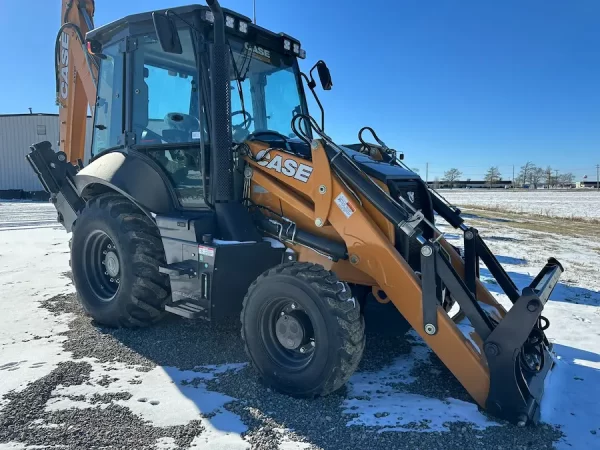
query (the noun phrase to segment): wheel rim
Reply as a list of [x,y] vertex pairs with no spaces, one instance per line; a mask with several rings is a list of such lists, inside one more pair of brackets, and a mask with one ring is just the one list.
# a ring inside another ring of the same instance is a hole
[[278,298],[270,302],[266,302],[261,315],[259,326],[263,345],[270,358],[285,370],[292,371],[297,371],[307,366],[314,356],[316,345],[314,329],[308,313],[296,302],[287,298]]
[[121,266],[119,254],[114,243],[108,235],[104,231],[97,230],[89,235],[86,240],[83,247],[83,265],[85,277],[87,284],[97,299],[103,302],[109,302],[114,299],[119,289],[121,274]]

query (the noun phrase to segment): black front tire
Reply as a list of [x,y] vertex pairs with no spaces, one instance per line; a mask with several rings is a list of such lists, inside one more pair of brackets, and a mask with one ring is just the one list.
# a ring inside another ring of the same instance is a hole
[[[143,212],[127,199],[120,195],[111,193],[101,195],[92,199],[78,218],[73,229],[71,252],[71,264],[74,283],[81,303],[85,311],[98,323],[112,327],[144,327],[155,323],[162,318],[165,304],[170,294],[170,283],[167,276],[159,272],[159,266],[165,263],[164,250],[157,226]],[[113,270],[119,270],[117,275],[107,275],[105,260],[107,247],[117,259],[117,263],[111,260]]]
[[[243,302],[243,309],[241,313],[242,333],[246,351],[253,365],[265,383],[279,391],[297,397],[315,397],[325,395],[336,390],[346,383],[360,362],[365,344],[364,323],[359,304],[352,296],[349,286],[339,281],[335,274],[316,264],[294,262],[280,265],[264,273],[252,284]],[[293,356],[294,351],[285,348],[278,342],[274,332],[269,333],[269,327],[276,327],[275,319],[286,309],[286,302],[294,308],[292,313],[299,310],[307,319],[307,329],[314,338],[315,345],[304,355]]]

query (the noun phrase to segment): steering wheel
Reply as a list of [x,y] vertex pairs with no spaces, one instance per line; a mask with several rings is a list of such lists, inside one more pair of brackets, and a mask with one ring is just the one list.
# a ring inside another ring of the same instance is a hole
[[249,130],[250,126],[254,120],[252,116],[248,111],[244,110],[238,110],[231,113],[232,123],[233,121],[233,117],[241,114],[245,117],[242,123],[238,125],[232,125],[233,128],[248,130]]
[[272,135],[277,137],[287,143],[288,139],[290,138],[276,131],[272,130],[258,130],[253,132],[248,135],[247,140],[260,140],[258,137],[262,135]]
[[246,140],[252,141],[253,140],[257,140],[267,142],[270,140],[264,140],[259,137],[262,135],[268,135],[275,136],[279,140],[284,141],[285,149],[291,152],[292,151],[291,147],[289,143],[289,138],[281,133],[273,130],[257,130],[247,136]]

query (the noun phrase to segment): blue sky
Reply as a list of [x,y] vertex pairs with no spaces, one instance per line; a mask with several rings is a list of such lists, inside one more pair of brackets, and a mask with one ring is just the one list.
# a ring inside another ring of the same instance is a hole
[[[326,109],[326,131],[340,143],[356,142],[356,132],[364,125],[373,126],[387,143],[405,152],[408,164],[425,174],[425,162],[429,162],[429,179],[440,175],[450,167],[459,167],[467,178],[480,178],[489,166],[498,165],[505,179],[526,160],[595,179],[595,166],[600,160],[600,2],[595,0],[479,1],[475,0],[399,1],[372,0],[365,2],[334,0],[305,0],[298,2],[275,0],[257,0],[257,23],[274,31],[283,31],[300,39],[309,56],[301,63],[306,70],[319,59],[327,61],[335,84],[332,91],[319,93]],[[26,7],[16,0],[4,0],[0,2],[0,54],[2,58],[0,113],[26,112],[29,106],[36,112],[54,112],[53,40],[60,23],[60,0],[29,0]],[[188,3],[192,0],[148,0],[142,1],[96,0],[96,25],[104,24],[127,14]],[[252,16],[252,0],[222,0],[221,5]]]

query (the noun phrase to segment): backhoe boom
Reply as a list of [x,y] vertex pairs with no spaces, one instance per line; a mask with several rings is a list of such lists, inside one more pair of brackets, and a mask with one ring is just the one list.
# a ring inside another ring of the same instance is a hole
[[56,100],[59,107],[60,133],[59,147],[66,154],[69,161],[74,163],[84,159],[85,147],[86,122],[89,110],[93,111],[96,100],[96,94],[98,75],[98,64],[94,56],[90,55],[87,51],[85,40],[85,34],[93,28],[93,21],[95,5],[94,0],[63,0],[61,12],[62,23],[56,39],[55,53],[56,83]]

